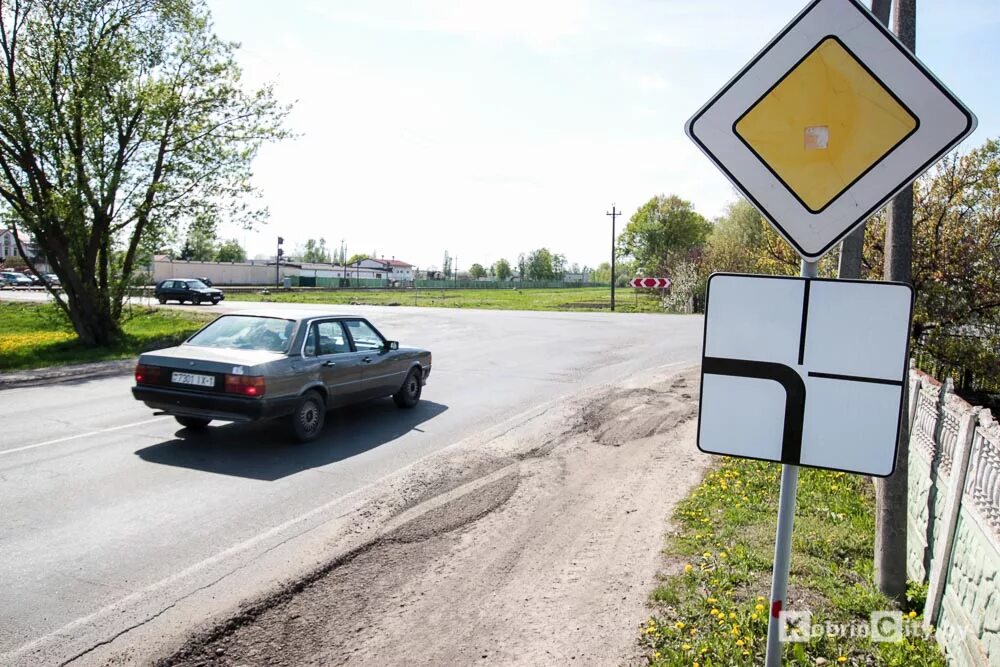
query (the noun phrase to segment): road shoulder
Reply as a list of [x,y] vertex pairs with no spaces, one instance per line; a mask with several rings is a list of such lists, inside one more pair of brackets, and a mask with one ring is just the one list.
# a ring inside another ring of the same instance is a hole
[[695,449],[697,373],[689,370],[682,373],[658,374],[624,387],[606,387],[556,407],[473,449],[460,448],[408,475],[406,489],[424,489],[420,496],[391,514],[368,538],[304,578],[287,584],[276,593],[245,604],[233,615],[203,630],[159,663],[164,665],[333,664],[355,660],[383,664],[464,664],[476,661],[532,664],[573,661],[582,664],[636,663],[642,660],[635,629],[648,616],[647,597],[663,560],[659,545],[669,525],[663,519],[700,479],[709,461]]

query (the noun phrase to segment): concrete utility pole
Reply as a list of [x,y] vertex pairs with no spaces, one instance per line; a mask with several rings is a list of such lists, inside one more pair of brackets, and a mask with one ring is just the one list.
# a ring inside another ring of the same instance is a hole
[[615,230],[615,221],[617,216],[622,215],[622,213],[617,211],[615,205],[613,204],[612,211],[605,214],[612,217],[611,259],[610,270],[611,268],[611,311],[615,311],[615,243],[616,239]]
[[[906,564],[909,425],[905,409],[901,418],[895,471],[893,475],[876,481],[876,512],[875,573],[877,586],[885,595],[900,600],[904,599],[906,591]],[[886,230],[884,268],[884,280],[912,283],[912,245],[913,193],[911,184],[894,198],[889,206]],[[915,54],[916,0],[894,0],[893,30],[905,47]],[[903,383],[903,406],[908,405],[907,383]]]
[[[859,279],[861,275],[861,269],[865,232],[867,223],[863,223],[842,241],[840,253],[838,275],[839,279]],[[871,7],[872,12],[884,26],[889,27],[889,23],[892,0],[872,0]]]

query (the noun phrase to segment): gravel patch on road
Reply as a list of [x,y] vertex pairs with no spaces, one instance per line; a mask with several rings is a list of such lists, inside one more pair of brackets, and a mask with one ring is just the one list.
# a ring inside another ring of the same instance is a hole
[[536,432],[530,442],[503,439],[473,452],[461,452],[406,481],[412,502],[384,525],[377,537],[272,595],[248,603],[229,620],[206,629],[159,665],[325,665],[344,664],[415,665],[514,664],[638,664],[642,659],[636,627],[648,616],[647,600],[662,562],[662,540],[672,508],[699,481],[709,461],[695,447],[698,372],[691,370],[631,386],[608,388],[579,397],[540,437]]

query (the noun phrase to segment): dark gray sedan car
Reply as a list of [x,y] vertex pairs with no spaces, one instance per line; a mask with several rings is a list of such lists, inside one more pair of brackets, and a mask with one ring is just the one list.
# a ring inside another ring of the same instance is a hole
[[173,415],[186,429],[204,429],[212,420],[241,421],[286,418],[295,439],[305,442],[315,438],[322,429],[328,408],[390,395],[401,409],[416,406],[431,370],[432,354],[424,349],[400,348],[397,341],[388,340],[364,318],[313,311],[272,310],[227,314],[216,319],[178,346],[141,354],[135,372],[134,397],[160,413]]

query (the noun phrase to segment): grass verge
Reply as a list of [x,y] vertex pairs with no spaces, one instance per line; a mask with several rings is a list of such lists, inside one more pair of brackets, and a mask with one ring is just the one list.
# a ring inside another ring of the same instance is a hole
[[[653,614],[640,631],[650,664],[705,667],[764,664],[780,465],[726,458],[709,473],[701,485],[677,507],[673,519],[678,531],[668,539],[666,550],[673,574],[661,575],[661,582],[651,595]],[[903,612],[904,629],[914,631],[895,643],[875,642],[865,633],[872,612],[897,608],[873,586],[874,499],[871,482],[866,477],[836,472],[801,469],[793,537],[792,564],[786,609],[812,612],[810,641],[784,643],[783,665],[831,665],[944,666],[946,662],[932,636],[920,632],[921,593],[916,590]],[[847,629],[826,633],[827,622]]]
[[[271,291],[270,295],[257,292],[226,292],[227,301],[233,300],[364,305],[383,305],[510,310],[580,311],[610,311],[610,288],[554,288],[550,289],[396,289],[289,291]],[[616,289],[616,312],[663,312],[658,294],[643,291],[637,294],[630,288]]]
[[7,371],[74,363],[80,363],[125,358],[136,355],[144,351],[177,344],[210,320],[212,316],[185,312],[137,308],[130,309],[123,324],[125,337],[113,347],[87,348],[79,343],[68,319],[54,304],[6,302],[0,304],[0,370]]

